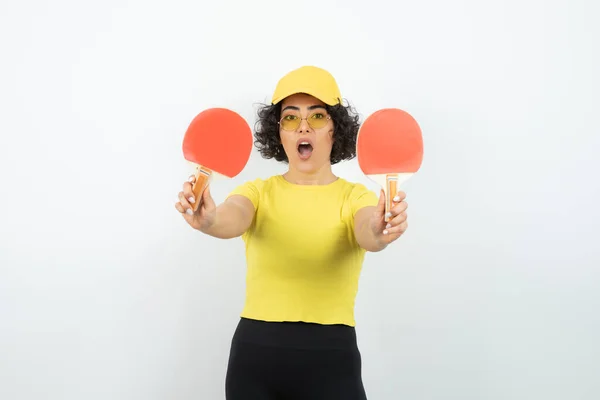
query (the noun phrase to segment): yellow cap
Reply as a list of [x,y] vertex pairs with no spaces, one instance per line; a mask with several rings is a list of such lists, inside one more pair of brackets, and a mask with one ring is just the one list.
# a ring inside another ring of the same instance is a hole
[[335,105],[341,103],[341,94],[335,79],[330,73],[323,69],[312,66],[304,66],[290,72],[280,79],[277,85],[272,98],[272,104],[277,104],[285,98],[291,95],[299,93],[305,93],[315,97],[329,105]]

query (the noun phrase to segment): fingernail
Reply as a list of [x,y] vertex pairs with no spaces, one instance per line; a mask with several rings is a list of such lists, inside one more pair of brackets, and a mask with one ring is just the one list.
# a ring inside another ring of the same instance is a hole
[[189,197],[188,199],[190,203],[194,203],[195,201],[194,197]]
[[383,231],[383,234],[386,235],[388,234],[388,230],[387,229]]
[[386,218],[390,218],[392,216],[391,212],[389,212],[385,214],[385,216]]
[[193,215],[193,210],[191,209],[187,209],[186,212],[188,215]]
[[188,180],[189,182],[193,182],[194,178],[195,179],[194,175],[191,175]]
[[393,199],[393,201],[398,202],[400,200],[399,196],[395,196]]
[[386,230],[387,229],[391,228],[391,224],[388,223],[386,226]]

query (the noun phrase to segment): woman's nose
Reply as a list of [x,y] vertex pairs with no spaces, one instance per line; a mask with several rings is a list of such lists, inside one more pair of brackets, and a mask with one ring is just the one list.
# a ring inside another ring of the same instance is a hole
[[310,128],[310,127],[306,119],[301,119],[300,124],[298,128],[299,132],[308,132]]

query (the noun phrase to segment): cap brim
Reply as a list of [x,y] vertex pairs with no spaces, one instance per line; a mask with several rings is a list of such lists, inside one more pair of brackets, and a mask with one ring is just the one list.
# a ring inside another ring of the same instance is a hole
[[292,95],[302,93],[310,95],[320,100],[328,105],[333,106],[337,104],[341,104],[341,99],[334,99],[329,96],[323,96],[319,91],[307,88],[299,89],[288,92],[284,95],[282,95],[277,98],[272,98],[272,104],[276,104],[280,102],[284,99]]

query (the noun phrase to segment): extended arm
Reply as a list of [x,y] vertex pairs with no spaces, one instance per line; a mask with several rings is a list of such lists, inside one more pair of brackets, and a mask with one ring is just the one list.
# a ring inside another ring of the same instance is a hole
[[216,212],[214,222],[208,227],[198,229],[204,233],[217,238],[227,239],[241,236],[250,226],[253,220],[255,212],[254,206],[250,200],[244,196],[240,195],[232,195],[216,208]]
[[359,245],[364,249],[371,252],[377,252],[383,250],[388,244],[384,242],[380,239],[381,234],[376,236],[371,226],[371,221],[378,209],[374,206],[368,206],[362,208],[356,212],[355,219],[355,237]]
[[407,230],[407,213],[406,215],[407,204],[404,200],[407,195],[403,192],[399,191],[393,200],[393,205],[390,211],[390,218],[389,222],[385,222],[385,197],[383,191],[381,191],[378,206],[367,206],[358,210],[355,215],[355,237],[360,246],[368,251],[377,252],[386,248],[388,244],[399,238]]

